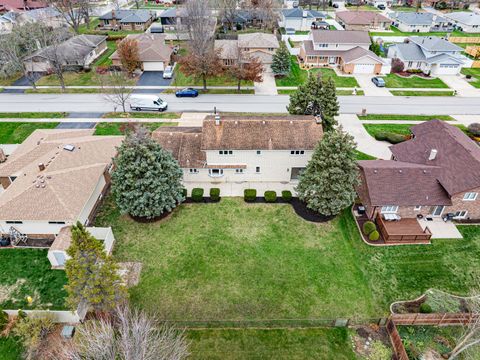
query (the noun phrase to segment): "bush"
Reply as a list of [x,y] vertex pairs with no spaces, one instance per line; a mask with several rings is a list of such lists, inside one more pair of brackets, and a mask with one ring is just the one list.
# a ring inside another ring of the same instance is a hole
[[218,188],[211,188],[210,191],[210,199],[213,201],[219,201],[220,199],[220,189]]
[[386,132],[380,131],[382,132],[377,132],[375,135],[375,139],[379,141],[386,141],[395,144],[402,142],[406,140],[406,136],[399,134],[390,132]]
[[472,77],[472,75],[471,74],[467,74],[466,77],[466,79],[471,79]]
[[391,72],[394,73],[398,73],[403,72],[404,68],[404,64],[401,60],[397,58],[393,58],[391,64]]
[[282,199],[287,202],[290,202],[292,199],[292,195],[291,191],[287,191],[289,190],[285,191],[282,191]]
[[480,123],[473,123],[468,126],[468,132],[474,136],[480,136]]
[[265,191],[264,196],[266,202],[268,203],[272,203],[276,202],[277,198],[277,195],[275,191]]
[[187,197],[188,192],[186,188],[183,188],[182,191],[182,195],[185,200]]
[[13,329],[12,328],[13,335],[20,338],[25,348],[25,358],[32,359],[36,358],[37,352],[42,342],[47,336],[50,333],[54,330],[55,325],[51,314],[47,314],[49,315],[32,317],[20,318]]
[[419,308],[420,313],[424,313],[429,314],[427,313],[432,313],[433,311],[430,305],[426,303],[422,303]]
[[193,187],[191,196],[193,200],[193,201],[197,202],[201,202],[203,199],[204,192],[203,188],[194,188]]
[[244,192],[244,200],[248,202],[252,202],[255,201],[257,192],[255,189],[245,189]]
[[374,340],[371,345],[370,352],[367,358],[369,360],[380,360],[391,359],[392,357],[392,353],[391,349],[386,346],[379,340]]
[[377,241],[379,239],[380,235],[378,231],[376,230],[375,230],[369,234],[369,240],[373,241]]
[[8,314],[1,309],[0,310],[0,333],[5,329],[9,321],[9,319]]
[[365,235],[369,235],[371,233],[376,230],[376,226],[374,222],[370,221],[368,221],[363,224],[363,231]]

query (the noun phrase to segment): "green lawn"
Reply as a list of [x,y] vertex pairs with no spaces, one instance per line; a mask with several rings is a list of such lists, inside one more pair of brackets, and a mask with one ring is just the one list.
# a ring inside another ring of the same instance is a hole
[[[352,90],[337,90],[336,92],[337,96],[355,96],[352,94]],[[296,90],[290,89],[278,89],[277,92],[281,95],[290,95],[296,92]],[[362,96],[364,95],[364,91],[362,90],[357,90],[356,96]]]
[[107,41],[107,50],[95,61],[93,65],[96,66],[108,66],[112,65],[112,61],[109,57],[115,52],[117,45],[116,46],[116,41]]
[[456,30],[450,33],[444,32],[429,32],[425,33],[409,32],[403,32],[394,26],[391,26],[390,28],[392,32],[369,32],[370,36],[380,36],[384,37],[393,36],[435,36],[442,37],[446,36],[450,34],[455,37],[475,37],[479,34],[470,33],[466,33]]
[[66,293],[62,286],[66,284],[66,276],[64,271],[55,270],[51,270],[51,266],[47,256],[47,250],[39,249],[2,249],[0,252],[0,267],[2,270],[0,273],[0,291],[1,297],[0,308],[9,309],[28,309],[29,307],[26,301],[26,296],[30,296],[34,299],[31,308],[40,309],[63,309]]
[[0,144],[18,144],[23,142],[34,130],[39,129],[50,129],[54,128],[59,124],[56,122],[47,122],[49,123],[41,122],[30,123],[24,122],[1,122],[0,127]]
[[377,158],[375,157],[370,155],[357,150],[356,151],[356,156],[357,160],[374,160]]
[[8,337],[8,338],[0,336],[0,360],[22,360],[22,348],[21,343],[16,341],[13,337]]
[[453,91],[447,90],[449,91],[423,91],[403,90],[392,90],[394,91],[389,91],[395,96],[446,96],[454,96],[454,95]]
[[[63,91],[59,88],[44,88],[42,89],[29,89],[25,90],[25,93],[30,94],[61,94],[59,93],[68,94],[81,94],[102,93],[102,89],[98,88],[73,88],[75,89],[68,88]],[[58,85],[60,84],[55,84]],[[96,84],[91,84],[94,85]]]
[[387,88],[449,88],[442,80],[438,78],[434,78],[428,79],[417,76],[411,76],[407,78],[399,76],[396,74],[389,74],[383,77],[385,81]]
[[[98,86],[102,85],[102,79],[104,79],[106,84],[108,81],[108,75],[97,75],[94,67],[91,71],[79,72],[65,72],[64,75],[65,86]],[[36,85],[41,86],[60,86],[60,84],[57,75],[52,74],[43,77],[39,79]],[[128,79],[125,85],[135,85],[135,79]],[[99,89],[78,89],[81,90],[93,90],[97,92],[102,91]],[[60,90],[54,89],[58,92]],[[45,90],[51,90],[50,88]]]
[[284,86],[297,86],[303,84],[306,80],[308,75],[308,71],[315,73],[321,72],[322,76],[328,77],[332,77],[337,87],[348,87],[353,88],[359,86],[355,78],[348,76],[338,76],[333,69],[327,68],[315,68],[307,71],[300,68],[300,67],[295,56],[291,56],[291,71],[290,75],[285,77],[276,79],[276,85],[281,87]]
[[138,118],[171,119],[177,119],[181,117],[181,113],[171,112],[134,112],[126,113],[120,112],[114,113],[116,112],[111,112],[103,115],[102,118]]
[[350,334],[346,328],[317,328],[315,329],[289,329],[261,330],[253,329],[221,330],[217,329],[207,330],[190,330],[185,333],[190,343],[189,350],[191,354],[190,358],[195,360],[206,359],[212,360],[261,359],[298,359],[350,360],[358,359],[352,349]]
[[[380,132],[386,132],[399,134],[404,135],[410,135],[410,128],[415,125],[407,124],[363,124],[364,127],[371,136],[374,137]],[[463,131],[466,132],[466,127],[463,125],[455,125]]]
[[141,308],[158,313],[163,318],[178,320],[205,320],[292,319],[349,317],[363,319],[387,314],[389,305],[392,301],[417,297],[427,289],[433,287],[464,295],[475,283],[475,278],[480,275],[480,227],[466,226],[461,228],[465,240],[434,240],[431,246],[409,246],[378,248],[365,245],[361,240],[349,210],[330,222],[318,224],[303,221],[288,204],[246,204],[240,198],[225,198],[218,204],[183,204],[169,218],[153,223],[138,223],[125,216],[120,215],[110,197],[102,208],[96,222],[97,226],[112,225],[116,238],[115,256],[121,261],[141,261],[143,265],[140,284],[130,290],[131,301]]
[[[174,80],[173,80],[171,85],[180,87],[187,86],[203,86],[202,78],[196,78],[192,76],[188,76],[181,72],[180,67],[177,65],[175,68]],[[227,75],[220,76],[207,78],[207,86],[237,86],[237,80]],[[253,81],[242,81],[242,86],[253,86]]]
[[22,74],[18,74],[10,77],[0,77],[0,86],[9,86],[11,85],[22,76],[20,75]]
[[394,120],[398,120],[421,121],[427,121],[435,119],[439,120],[448,121],[454,121],[455,119],[448,115],[410,115],[388,114],[368,114],[366,115],[358,115],[359,120],[387,120],[385,121]]
[[[122,131],[127,123],[107,123],[102,122],[96,124],[94,135],[122,135],[125,133]],[[157,122],[155,123],[138,123],[152,131],[162,126],[177,126],[179,123],[169,122]],[[132,125],[135,123],[129,123],[128,124]]]
[[474,80],[468,82],[471,84],[471,85],[477,88],[480,88],[480,68],[462,68],[461,73],[465,75],[471,75]]
[[34,119],[43,118],[51,118],[53,119],[64,118],[68,116],[68,113],[64,112],[19,112],[15,113],[0,113],[0,118],[17,118],[15,119],[28,118]]

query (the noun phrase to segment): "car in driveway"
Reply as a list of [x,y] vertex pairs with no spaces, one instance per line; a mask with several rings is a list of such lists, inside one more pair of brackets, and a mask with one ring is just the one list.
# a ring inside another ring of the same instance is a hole
[[383,4],[379,4],[378,6],[377,4],[377,8],[380,10],[385,10],[386,8],[387,7]]
[[187,88],[183,89],[176,91],[175,95],[177,96],[175,97],[197,97],[199,94],[198,90],[191,88]]
[[373,76],[372,81],[377,87],[385,87],[385,82],[383,78],[379,77],[374,77]]
[[173,66],[167,66],[164,71],[163,74],[163,79],[171,79],[173,76],[174,70]]

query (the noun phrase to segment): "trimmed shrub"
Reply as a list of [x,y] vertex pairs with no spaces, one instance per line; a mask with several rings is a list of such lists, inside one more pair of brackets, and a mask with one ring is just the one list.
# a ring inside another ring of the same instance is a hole
[[245,189],[244,192],[244,200],[248,202],[252,202],[255,201],[257,192],[255,189]]
[[369,234],[369,240],[373,241],[377,241],[379,239],[380,235],[378,231],[376,230],[375,230]]
[[276,202],[277,198],[277,195],[275,191],[265,191],[264,196],[266,202],[268,203],[272,203]]
[[220,199],[220,189],[218,188],[211,188],[210,191],[210,199],[213,201],[219,201]]
[[375,139],[379,141],[386,141],[395,144],[402,142],[406,140],[405,136],[400,134],[389,132],[379,132],[375,134]]
[[201,202],[203,200],[204,190],[203,188],[194,188],[193,187],[191,196],[193,200],[193,201],[197,202]]
[[376,230],[376,226],[374,222],[370,221],[368,221],[364,223],[362,228],[364,233],[364,234],[368,235],[374,231]]
[[422,303],[419,308],[420,313],[432,313],[433,311],[430,305],[426,303]]
[[285,191],[282,191],[282,199],[287,202],[290,202],[292,199],[292,195],[291,191],[287,191],[289,190]]
[[182,191],[182,195],[185,200],[187,197],[187,195],[188,193],[186,188],[185,187]]
[[0,311],[0,332],[1,332],[5,329],[8,324],[9,320],[8,314],[4,311],[1,308]]
[[471,74],[467,74],[466,77],[466,79],[471,79],[472,77],[472,75]]
[[404,63],[398,58],[393,58],[391,64],[391,72],[394,73],[399,73],[403,71],[404,69]]
[[473,123],[468,126],[468,132],[474,136],[478,137],[479,135],[480,137],[480,123]]

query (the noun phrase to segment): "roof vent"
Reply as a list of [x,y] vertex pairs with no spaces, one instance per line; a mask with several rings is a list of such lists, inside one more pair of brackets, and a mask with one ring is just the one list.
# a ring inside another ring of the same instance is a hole
[[39,163],[38,166],[39,170],[41,171],[45,170],[45,166],[44,163]]
[[71,152],[75,149],[75,146],[70,144],[66,144],[68,145],[64,145],[63,149]]
[[427,170],[424,169],[423,172],[425,175],[427,172]]
[[431,161],[435,159],[437,155],[437,152],[439,152],[435,149],[431,149],[430,154],[428,160]]
[[377,174],[378,172],[377,168],[376,170],[375,168],[373,171],[374,174]]
[[264,125],[267,123],[263,120],[262,123]]
[[399,173],[403,173],[403,170],[401,169],[399,169]]
[[220,125],[221,119],[220,115],[216,114],[218,115],[215,115],[215,125],[218,126]]

